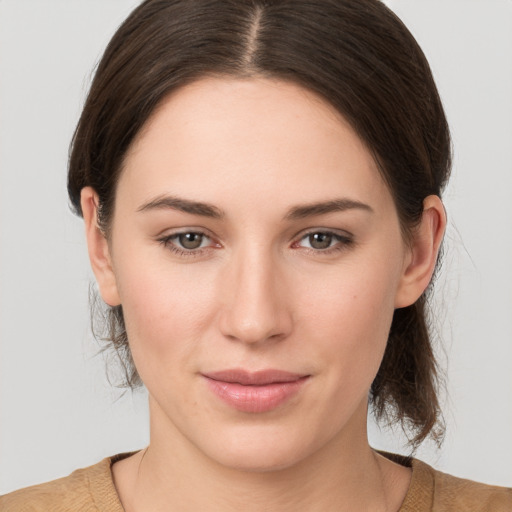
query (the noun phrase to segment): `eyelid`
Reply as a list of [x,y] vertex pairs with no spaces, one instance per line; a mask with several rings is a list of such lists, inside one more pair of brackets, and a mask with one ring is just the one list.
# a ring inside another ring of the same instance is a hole
[[[207,229],[194,227],[183,227],[166,233],[165,235],[157,235],[156,240],[166,248],[179,255],[188,256],[200,256],[213,249],[220,248],[223,246],[216,240],[216,237],[212,236]],[[312,253],[325,255],[334,252],[346,249],[355,244],[354,237],[349,231],[330,228],[310,228],[301,232],[294,237],[291,246],[294,249],[299,248]],[[183,234],[195,234],[200,235],[210,240],[210,245],[191,249],[181,248],[172,241]],[[322,234],[329,235],[336,239],[337,243],[325,249],[317,249],[310,247],[304,247],[299,245],[302,240],[314,234]]]
[[182,234],[189,233],[195,233],[202,234],[210,238],[215,238],[215,237],[208,228],[198,225],[183,225],[185,226],[179,225],[181,226],[175,227],[167,226],[167,227],[158,231],[154,236],[155,239]]
[[[328,228],[312,228],[298,234],[292,243],[292,247],[301,249],[318,254],[328,254],[331,252],[347,249],[349,246],[353,246],[355,243],[353,235],[347,231]],[[330,235],[339,242],[325,249],[315,249],[315,248],[299,246],[298,244],[307,237],[314,234],[321,234]]]
[[313,228],[309,228],[304,230],[300,232],[295,236],[294,235],[293,240],[298,241],[310,235],[318,233],[327,234],[346,239],[354,240],[354,235],[348,231],[340,229],[328,228],[318,227]]
[[[173,231],[162,232],[167,234],[157,236],[156,241],[172,252],[181,256],[189,257],[200,256],[212,249],[221,247],[220,243],[216,241],[214,237],[207,232],[209,231],[202,228],[188,228],[179,228]],[[204,237],[210,240],[210,245],[203,247],[199,247],[195,249],[189,249],[181,248],[172,241],[183,234],[196,234]]]

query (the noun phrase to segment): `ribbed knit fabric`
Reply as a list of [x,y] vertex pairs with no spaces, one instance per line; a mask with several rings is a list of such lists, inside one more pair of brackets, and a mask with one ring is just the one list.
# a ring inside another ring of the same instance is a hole
[[[124,512],[112,479],[111,464],[131,454],[121,454],[114,457],[108,458],[93,466],[73,472],[70,476],[47,483],[26,488],[0,497],[0,512]],[[412,467],[412,479],[409,489],[399,512],[512,512],[512,488],[490,486],[454,477],[435,470],[421,461],[391,454],[383,454],[398,463]]]
[[69,476],[46,483],[25,488],[0,497],[0,512],[124,512],[114,485],[110,468],[113,463],[124,456],[121,455],[105,459],[101,462],[87,468],[76,470]]
[[387,457],[400,464],[412,467],[412,477],[409,489],[398,512],[512,512],[512,488],[506,488],[478,483],[470,480],[458,478],[435,470],[430,466],[416,459],[408,459],[398,455],[383,453]]

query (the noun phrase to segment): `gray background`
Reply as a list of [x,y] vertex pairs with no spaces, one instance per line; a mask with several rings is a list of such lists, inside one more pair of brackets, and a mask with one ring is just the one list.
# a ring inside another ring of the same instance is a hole
[[[144,392],[122,396],[105,378],[105,363],[89,333],[88,287],[93,278],[87,261],[82,222],[68,211],[65,184],[67,149],[94,67],[112,33],[137,2],[133,0],[0,0],[0,493],[61,476],[114,453],[140,448],[148,442],[147,412]],[[445,196],[449,217],[445,262],[440,278],[434,311],[442,341],[441,359],[447,367],[448,393],[444,400],[448,429],[445,445],[439,452],[430,443],[421,448],[418,456],[447,472],[490,483],[512,486],[512,129],[512,0],[387,0],[418,39],[431,63],[453,131],[455,158],[453,177]],[[400,436],[370,426],[371,441],[378,448],[402,451]]]

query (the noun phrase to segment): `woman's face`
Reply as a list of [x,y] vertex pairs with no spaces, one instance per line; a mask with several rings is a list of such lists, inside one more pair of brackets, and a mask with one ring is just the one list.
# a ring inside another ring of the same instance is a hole
[[210,79],[202,79],[174,93],[160,106],[128,152],[117,189],[109,252],[116,286],[100,286],[104,299],[111,304],[122,303],[130,345],[136,367],[150,394],[152,444],[165,439],[228,466],[256,470],[290,466],[342,444],[349,451],[365,440],[367,394],[381,362],[395,306],[402,306],[404,278],[411,255],[403,242],[395,206],[368,150],[344,119],[320,98],[294,84],[264,79]]

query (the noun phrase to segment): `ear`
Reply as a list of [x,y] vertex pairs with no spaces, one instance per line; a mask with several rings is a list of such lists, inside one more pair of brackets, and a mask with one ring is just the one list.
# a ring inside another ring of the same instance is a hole
[[395,299],[395,308],[401,308],[411,305],[418,299],[428,286],[433,274],[447,222],[445,210],[441,199],[435,195],[430,195],[423,202],[423,212],[420,224],[414,229],[411,244],[404,265],[402,276]]
[[90,262],[98,284],[101,296],[106,303],[111,306],[116,306],[120,304],[120,300],[117,288],[115,276],[113,269],[109,245],[105,235],[98,225],[97,218],[97,210],[99,202],[98,196],[92,187],[84,187],[81,192],[81,206],[84,220],[86,237]]

